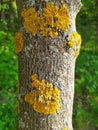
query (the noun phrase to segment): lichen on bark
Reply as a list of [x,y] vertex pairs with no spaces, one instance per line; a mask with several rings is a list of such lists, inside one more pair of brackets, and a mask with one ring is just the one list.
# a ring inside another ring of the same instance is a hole
[[50,36],[51,38],[55,38],[58,34],[58,29],[63,30],[63,31],[68,29],[70,24],[70,17],[68,13],[68,9],[66,5],[64,3],[60,8],[57,6],[55,6],[53,2],[48,2],[44,8],[43,8],[41,12],[38,11],[38,13],[34,7],[31,7],[27,9],[23,10],[21,14],[24,19],[24,24],[23,22],[24,28],[25,28],[27,33],[32,33],[33,36],[35,36],[37,32],[38,30],[39,32],[42,36]]
[[58,88],[54,87],[52,83],[47,83],[43,78],[40,82],[38,79],[38,78],[37,74],[33,74],[32,77],[32,87],[36,89],[34,90],[32,90],[29,94],[28,92],[25,96],[25,101],[29,103],[33,108],[31,109],[33,109],[37,112],[45,114],[55,114],[59,108],[59,98],[60,92]]
[[[54,38],[48,35],[44,36],[39,33],[38,28],[35,35],[31,35],[33,34],[31,32],[27,32],[25,28],[24,27],[24,19],[20,16],[20,32],[22,32],[24,39],[24,46],[21,52],[21,53],[18,54],[19,58],[19,77],[20,85],[19,94],[21,98],[19,99],[20,105],[20,110],[19,115],[18,117],[21,125],[18,125],[18,130],[64,130],[64,128],[68,128],[68,130],[73,130],[72,125],[72,112],[73,108],[74,88],[74,76],[75,66],[76,56],[72,54],[77,52],[76,51],[75,49],[68,46],[68,42],[69,38],[70,37],[72,32],[76,32],[76,28],[74,23],[77,12],[80,8],[80,5],[79,0],[50,0],[55,4],[52,4],[60,9],[65,4],[68,8],[68,13],[70,17],[70,24],[67,29],[68,30],[64,29],[64,30],[59,27],[57,29],[58,34]],[[49,83],[51,82],[51,83],[59,89],[60,93],[59,101],[60,107],[60,108],[56,113],[55,115],[50,114],[46,115],[42,113],[36,112],[33,108],[32,110],[32,106],[27,103],[24,99],[26,94],[30,93],[36,90],[32,87],[32,83],[31,76],[33,74],[37,74],[38,76],[38,80],[40,81],[43,79]],[[21,1],[17,0],[19,12],[20,15],[22,11],[23,10],[28,10],[29,8],[33,8],[39,13],[45,8],[48,1],[43,1],[37,0],[33,1],[29,0]],[[55,30],[55,27],[53,25],[52,30]]]

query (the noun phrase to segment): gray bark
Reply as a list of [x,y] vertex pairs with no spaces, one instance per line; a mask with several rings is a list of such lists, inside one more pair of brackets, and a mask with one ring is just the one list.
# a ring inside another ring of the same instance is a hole
[[[18,53],[19,59],[19,79],[20,83],[19,92],[19,99],[20,109],[18,123],[19,121],[17,130],[64,130],[65,127],[69,130],[73,130],[72,125],[72,112],[73,108],[74,90],[74,77],[75,65],[76,57],[72,54],[75,50],[67,46],[68,39],[67,39],[71,31],[76,31],[76,28],[74,22],[77,12],[80,8],[82,3],[78,0],[50,0],[58,5],[61,5],[61,2],[66,3],[68,7],[71,20],[71,24],[68,30],[66,31],[60,32],[58,36],[57,37],[53,39],[49,37],[45,37],[37,35],[35,37],[30,34],[25,32],[25,30],[22,26],[22,21],[20,15],[19,17],[20,30],[23,34],[24,40],[24,46],[22,52]],[[32,106],[25,102],[24,99],[25,94],[26,94],[32,91],[31,79],[31,75],[35,73],[38,75],[39,80],[45,79],[48,82],[52,82],[54,86],[56,86],[60,91],[60,101],[59,99],[60,108],[57,112],[56,114],[45,115],[37,112],[33,110]],[[42,3],[38,0],[29,0],[21,1],[17,0],[18,9],[19,15],[23,9],[33,6],[37,7],[43,7]]]

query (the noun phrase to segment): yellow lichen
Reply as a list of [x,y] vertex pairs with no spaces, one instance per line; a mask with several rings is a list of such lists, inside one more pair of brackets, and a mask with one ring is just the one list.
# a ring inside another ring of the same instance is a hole
[[68,41],[68,43],[69,47],[73,48],[75,44],[72,36],[71,36]]
[[58,34],[58,32],[56,31],[52,31],[48,34],[53,38],[55,38]]
[[77,32],[73,32],[72,34],[74,38],[76,46],[77,50],[76,48],[76,54],[75,52],[76,58],[77,58],[80,52],[80,49],[82,41],[81,37]]
[[65,126],[64,130],[68,130],[67,126],[66,128]]
[[51,2],[47,3],[45,8],[43,10],[43,16],[46,22],[46,25],[48,25],[52,27],[55,27],[56,19],[57,21],[58,12],[59,8],[57,6],[53,6],[55,5]]
[[35,74],[31,76],[32,81],[36,80],[38,78],[37,74]]
[[22,51],[23,47],[23,36],[21,32],[17,32],[15,38],[15,42],[16,50],[18,53]]
[[33,36],[35,36],[36,32],[38,29],[40,18],[38,17],[38,13],[36,12],[34,8],[30,7],[32,8],[30,8],[26,10],[22,11],[21,15],[24,17],[24,27],[25,27],[27,32],[30,33],[32,33]]
[[35,90],[25,95],[25,101],[32,105],[33,109],[38,112],[40,113],[47,114],[52,114],[56,113],[56,112],[59,108],[59,93],[60,93],[58,89],[55,87],[53,87],[52,83],[46,83],[46,81],[44,79],[40,81],[38,79],[36,74],[33,74],[32,77],[32,87],[36,88],[35,89]]
[[59,9],[58,14],[57,20],[58,19],[56,22],[56,27],[60,28],[62,30],[67,30],[69,26],[70,22],[70,18],[68,13],[68,9],[66,5],[64,5]]
[[52,28],[43,28],[42,30],[41,28],[40,34],[43,34],[41,35],[46,36],[50,33],[51,29]]
[[72,36],[76,44],[76,45],[80,45],[82,41],[81,36],[76,32],[72,32]]
[[67,30],[70,24],[70,18],[68,13],[68,9],[66,5],[61,6],[60,8],[56,6],[55,6],[53,2],[49,2],[48,4],[47,2],[45,9],[44,7],[42,12],[40,12],[40,13],[35,10],[36,9],[32,7],[26,10],[22,11],[21,15],[22,15],[24,19],[24,23],[23,23],[25,28],[28,33],[32,33],[33,36],[35,36],[37,31],[39,31],[41,35],[46,36],[52,36],[50,37],[54,38],[56,37],[58,33],[57,34],[58,29],[65,30]]
[[68,41],[68,43],[69,47],[73,48],[76,47],[76,54],[75,52],[76,57],[78,57],[80,50],[82,40],[80,35],[76,32],[72,32],[70,37]]

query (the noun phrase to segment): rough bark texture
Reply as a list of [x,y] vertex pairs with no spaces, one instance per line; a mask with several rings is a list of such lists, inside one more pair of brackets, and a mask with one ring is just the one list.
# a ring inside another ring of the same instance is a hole
[[[19,31],[23,32],[24,42],[24,46],[22,52],[18,53],[19,59],[19,81],[20,85],[19,90],[19,106],[20,108],[19,113],[19,117],[18,121],[19,121],[17,130],[64,130],[64,128],[68,129],[69,130],[73,130],[72,125],[72,111],[73,107],[74,89],[74,77],[75,63],[76,57],[72,54],[75,50],[67,46],[68,38],[69,35],[71,31],[76,31],[74,20],[76,16],[77,12],[80,8],[81,4],[79,0],[50,0],[53,2],[57,4],[57,5],[61,5],[61,3],[65,3],[68,6],[71,19],[71,24],[68,30],[64,32],[60,31],[58,36],[57,37],[53,39],[50,37],[45,37],[36,35],[35,37],[30,34],[26,33],[24,28],[22,26],[22,22],[20,14],[23,9],[30,7],[34,5],[37,8],[42,8],[44,5],[38,0],[29,0],[21,1],[17,0],[18,9],[19,15],[19,19],[20,19],[19,23],[21,27]],[[60,101],[59,99],[60,108],[57,112],[56,114],[50,115],[45,115],[37,112],[33,110],[33,108],[29,104],[24,101],[24,95],[32,91],[31,79],[31,75],[35,73],[38,75],[39,80],[44,79],[48,82],[52,82],[54,86],[56,86],[60,91]]]

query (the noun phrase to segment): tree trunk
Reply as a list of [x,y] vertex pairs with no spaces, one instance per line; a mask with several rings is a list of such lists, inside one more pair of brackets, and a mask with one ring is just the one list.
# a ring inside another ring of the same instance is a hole
[[[17,130],[73,130],[72,125],[72,111],[73,107],[74,89],[74,79],[75,61],[80,49],[81,41],[80,35],[76,32],[75,23],[75,17],[81,6],[80,0],[52,0],[49,3],[48,0],[29,0],[21,1],[17,0],[19,19],[20,30],[16,35],[16,47],[19,59],[19,113],[18,126]],[[48,99],[47,97],[46,93],[48,93]],[[49,108],[47,107],[49,104]]]
[[[0,13],[0,20],[3,21],[5,20],[5,13],[4,9],[1,8]],[[1,6],[3,6],[3,1],[1,0],[0,3]]]
[[9,20],[9,26],[13,31],[14,29],[14,16],[15,14],[13,6],[13,1],[11,0],[9,2],[9,10],[10,8],[9,12],[10,16],[8,17],[10,17]]

